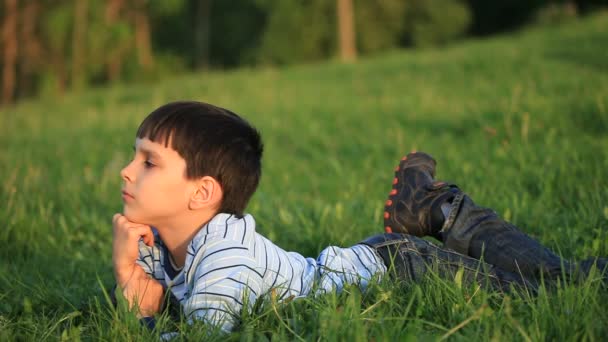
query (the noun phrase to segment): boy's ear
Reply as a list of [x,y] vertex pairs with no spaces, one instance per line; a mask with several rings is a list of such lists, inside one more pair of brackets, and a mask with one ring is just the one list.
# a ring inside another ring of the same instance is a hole
[[190,199],[189,208],[193,210],[208,208],[219,209],[223,198],[223,191],[220,184],[215,178],[209,176],[205,176],[196,182],[197,186]]

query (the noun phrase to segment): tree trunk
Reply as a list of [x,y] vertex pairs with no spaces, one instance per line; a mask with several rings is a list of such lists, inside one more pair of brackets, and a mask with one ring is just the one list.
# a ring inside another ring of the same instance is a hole
[[149,21],[145,0],[136,0],[135,13],[134,12],[135,28],[135,35],[138,63],[146,69],[150,69],[154,64],[152,51],[151,47],[151,43]]
[[72,45],[72,61],[71,84],[72,88],[77,89],[81,89],[85,86],[86,80],[85,60],[86,56],[86,40],[88,9],[88,0],[77,0],[73,3],[75,4],[74,13],[74,25]]
[[22,46],[20,54],[21,65],[18,80],[20,92],[24,94],[32,94],[36,91],[35,87],[36,85],[33,79],[40,66],[44,64],[43,58],[42,47],[36,31],[40,6],[39,2],[29,1],[23,7],[21,19],[21,25],[19,33],[19,40]]
[[340,59],[344,62],[350,62],[355,61],[357,56],[356,47],[356,41],[354,21],[354,12],[352,0],[337,0],[337,17],[338,27],[339,49],[339,53]]
[[194,0],[194,19],[193,17],[194,25],[194,56],[193,60],[195,68],[200,68],[205,69],[209,67],[210,61],[210,34],[211,26],[210,24],[212,0]]
[[2,98],[2,104],[10,104],[14,100],[16,85],[16,67],[18,47],[17,43],[17,20],[18,13],[17,4],[17,0],[5,0],[5,16],[2,29],[3,51]]
[[112,23],[113,23],[117,20],[118,20],[120,12],[123,6],[124,5],[123,0],[107,0],[106,3],[105,9],[105,13],[104,17],[107,24]]
[[[115,46],[108,52],[108,56],[106,68],[106,72],[109,82],[112,83],[118,80],[121,74],[123,61],[123,52],[125,49],[121,41],[119,46]],[[121,11],[124,5],[124,0],[109,0],[106,2],[105,13],[105,23],[109,28],[119,20]]]
[[62,96],[66,91],[68,83],[68,75],[65,60],[67,59],[61,54],[55,53],[52,58],[52,69],[57,78],[55,79],[56,85],[56,92],[53,93]]

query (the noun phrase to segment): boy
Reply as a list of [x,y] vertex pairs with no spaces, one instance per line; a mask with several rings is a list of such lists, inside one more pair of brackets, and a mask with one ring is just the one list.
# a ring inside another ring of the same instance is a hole
[[[478,207],[454,185],[434,181],[435,161],[425,153],[409,153],[398,165],[384,215],[387,234],[377,235],[349,248],[328,247],[315,259],[284,251],[256,232],[254,217],[243,213],[248,201],[257,187],[261,173],[262,144],[258,132],[239,116],[225,109],[198,102],[173,102],[158,108],[145,119],[138,129],[133,160],[122,170],[124,211],[113,218],[113,263],[117,286],[131,305],[138,305],[138,315],[153,325],[153,316],[160,311],[166,294],[178,301],[187,319],[199,319],[228,331],[233,327],[239,310],[273,289],[280,299],[308,295],[315,285],[319,292],[339,290],[347,283],[355,283],[364,288],[374,276],[383,276],[391,268],[399,278],[417,281],[431,268],[452,279],[455,272],[463,268],[466,281],[480,283],[492,289],[508,290],[510,285],[534,289],[536,280],[543,276],[552,280],[562,275],[576,276],[588,273],[595,260],[591,259],[576,265],[566,262],[497,216],[492,210]],[[440,239],[448,249],[443,249],[417,237],[427,235]],[[607,260],[599,259],[598,266],[604,268]]]

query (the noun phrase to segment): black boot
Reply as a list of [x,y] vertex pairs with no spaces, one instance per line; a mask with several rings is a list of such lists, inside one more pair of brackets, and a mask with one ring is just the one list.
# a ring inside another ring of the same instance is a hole
[[387,233],[395,232],[408,234],[416,236],[433,236],[439,238],[439,233],[446,219],[441,211],[441,205],[446,202],[451,203],[462,199],[463,194],[455,185],[442,182],[434,182],[435,167],[436,163],[434,159],[426,153],[418,152],[413,152],[404,157],[395,171],[395,177],[393,181],[393,187],[386,202],[384,215],[385,229]]

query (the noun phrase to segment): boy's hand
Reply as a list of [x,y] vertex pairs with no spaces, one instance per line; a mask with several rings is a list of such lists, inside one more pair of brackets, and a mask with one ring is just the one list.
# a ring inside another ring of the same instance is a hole
[[138,317],[149,317],[153,316],[160,311],[164,297],[164,288],[158,281],[150,277],[139,265],[135,265],[134,271],[131,277],[122,289],[122,293],[129,303],[129,308],[132,308],[137,302],[138,313]]
[[145,244],[149,246],[154,246],[154,236],[150,226],[129,221],[123,214],[115,214],[113,218],[113,262],[116,280],[119,288],[129,303],[129,307],[132,307],[136,301],[139,311],[139,315],[143,317],[153,315],[159,311],[164,297],[164,288],[159,282],[149,276],[136,262],[139,256],[139,241],[142,237]]
[[115,214],[113,218],[113,264],[117,283],[119,287],[124,288],[133,276],[137,266],[136,261],[139,256],[139,239],[143,238],[144,243],[149,246],[154,246],[154,235],[149,225],[134,223],[130,221],[122,214]]

